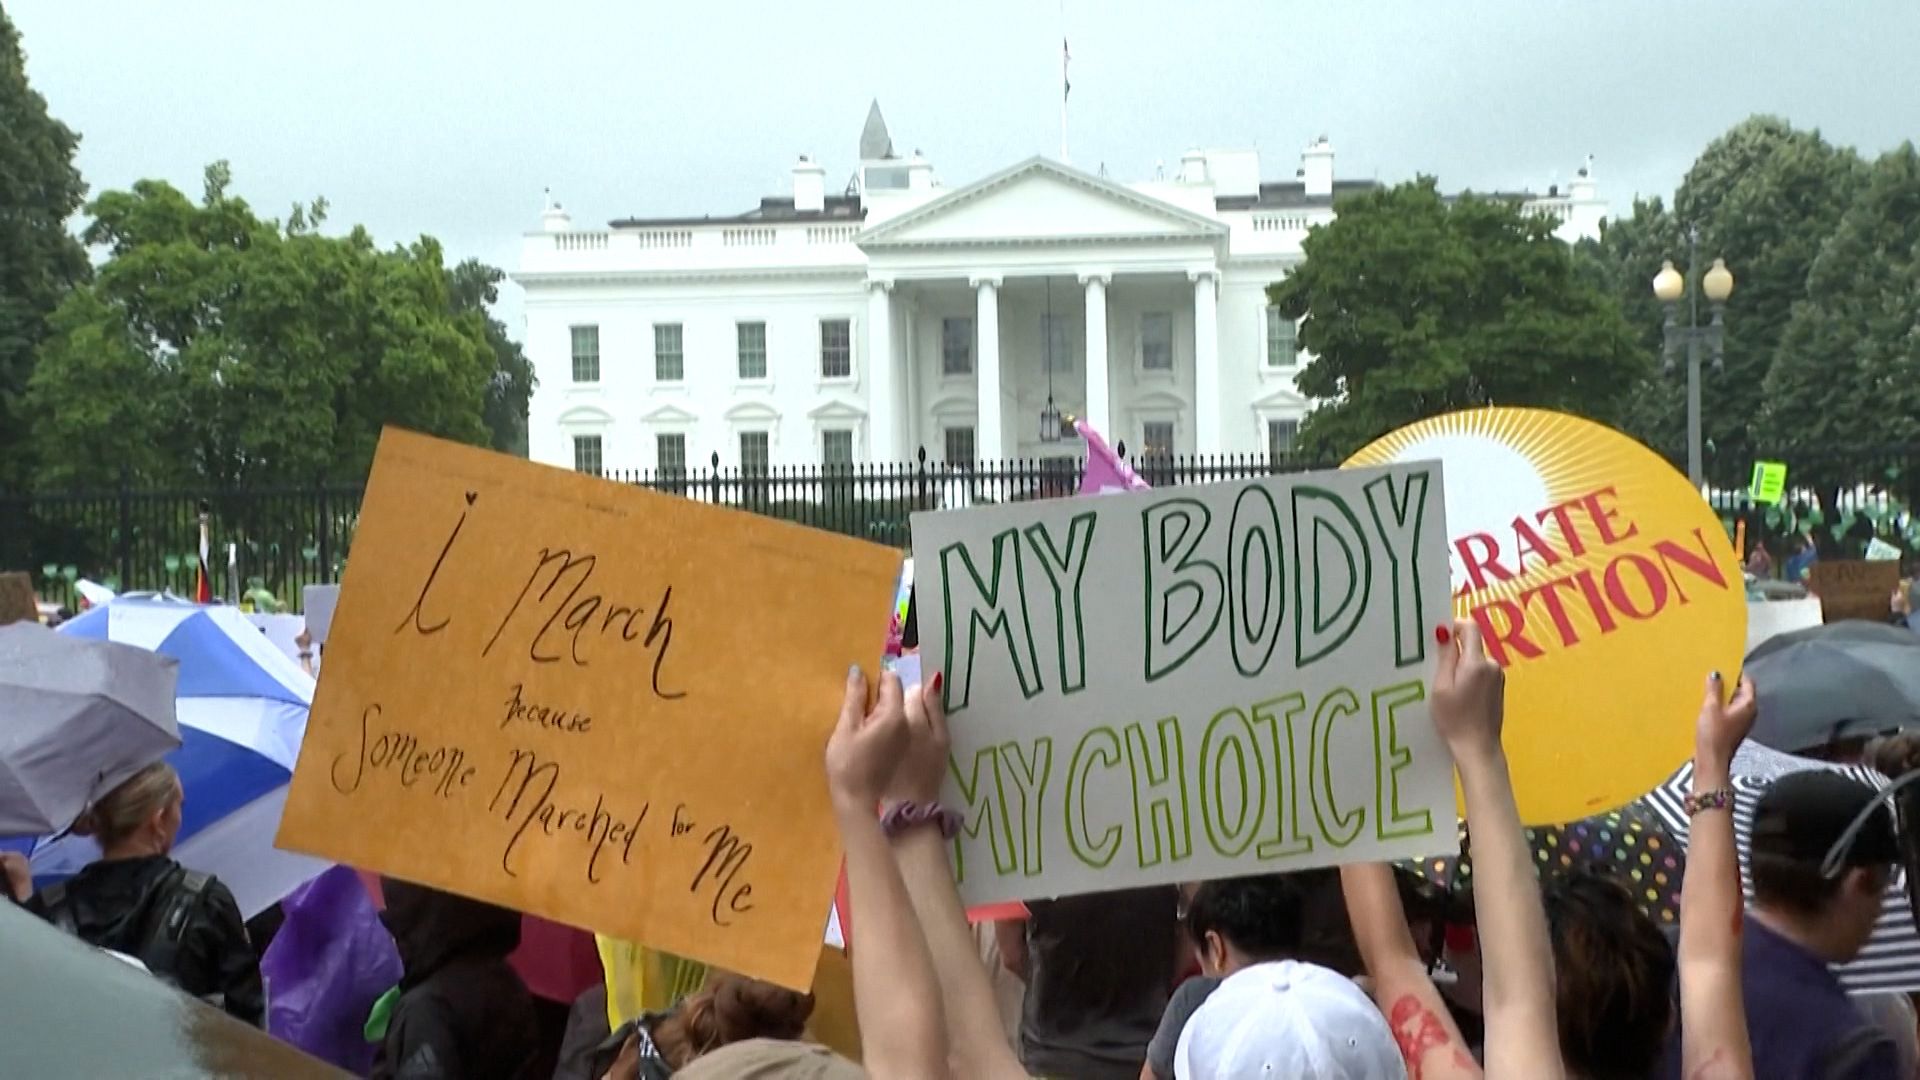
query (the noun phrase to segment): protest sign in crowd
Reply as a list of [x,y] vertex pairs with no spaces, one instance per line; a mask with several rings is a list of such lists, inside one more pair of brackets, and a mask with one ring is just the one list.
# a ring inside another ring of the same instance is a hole
[[230,608],[117,598],[61,627],[0,626],[0,817],[11,935],[46,935],[109,978],[192,999],[197,1024],[257,1027],[301,1053],[257,1075],[519,1078],[810,1077],[1209,1080],[1244,1077],[1915,1078],[1920,936],[1905,882],[1915,859],[1920,649],[1904,607],[1751,638],[1742,553],[1686,479],[1626,437],[1559,414],[1495,408],[1437,418],[1387,437],[1341,469],[1151,491],[1090,432],[1085,496],[916,513],[910,561],[894,550],[391,430],[381,441],[344,581],[316,596],[292,657]]

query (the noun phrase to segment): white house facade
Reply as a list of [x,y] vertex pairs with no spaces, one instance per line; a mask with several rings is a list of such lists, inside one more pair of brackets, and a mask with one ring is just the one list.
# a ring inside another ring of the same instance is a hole
[[[1081,417],[1139,454],[1284,453],[1308,406],[1293,386],[1301,360],[1293,323],[1268,307],[1265,291],[1299,262],[1307,229],[1332,218],[1337,197],[1373,187],[1375,182],[1335,180],[1333,148],[1323,139],[1305,149],[1295,180],[1263,182],[1255,151],[1190,151],[1173,175],[1128,185],[1036,157],[959,188],[943,188],[922,156],[895,157],[876,105],[862,139],[861,164],[845,194],[828,195],[824,168],[804,158],[793,170],[793,190],[737,217],[622,219],[582,230],[551,203],[538,232],[527,234],[515,279],[526,291],[525,347],[539,379],[529,416],[530,455],[537,461],[595,471],[679,469],[710,463],[747,468],[912,460],[922,448],[935,463],[1078,454],[1077,439],[1055,437],[1055,416]],[[1562,238],[1596,235],[1606,208],[1586,167],[1565,191],[1512,196],[1553,219]]]

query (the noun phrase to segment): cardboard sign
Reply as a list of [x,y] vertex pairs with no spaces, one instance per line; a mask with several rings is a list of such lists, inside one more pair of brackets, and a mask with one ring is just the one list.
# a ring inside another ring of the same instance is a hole
[[965,816],[956,847],[956,876],[969,906],[1430,853],[1455,844],[1450,758],[1428,719],[1434,626],[1449,619],[1439,466],[1423,465],[1262,478],[1216,485],[918,514],[912,519],[923,663],[942,672],[954,746],[943,800]]
[[1533,826],[1571,822],[1621,806],[1667,778],[1692,751],[1694,724],[1705,678],[1716,669],[1734,681],[1743,655],[1746,610],[1744,576],[1720,521],[1695,488],[1659,456],[1624,435],[1577,417],[1537,410],[1493,408],[1444,415],[1396,431],[1357,453],[1350,466],[1440,458],[1444,463],[1455,611],[1479,622],[1492,656],[1508,670],[1504,739],[1521,816]]
[[809,987],[841,859],[821,761],[853,663],[877,671],[885,631],[875,616],[891,598],[901,557],[895,550],[389,429],[376,455],[316,697],[278,840],[280,845],[476,897],[802,989]]
[[1900,585],[1899,566],[1895,561],[1823,560],[1810,567],[1809,590],[1820,597],[1825,621],[1829,623],[1850,619],[1886,622],[1890,618],[1892,594]]
[[37,599],[30,575],[24,572],[0,572],[0,626],[16,622],[39,620]]
[[1749,491],[1750,500],[1759,505],[1774,505],[1781,501],[1785,491],[1787,472],[1787,465],[1779,462],[1756,461],[1753,467]]
[[1824,621],[1821,601],[1817,596],[1802,599],[1759,601],[1749,601],[1746,649],[1748,656],[1761,644],[1775,636],[1821,625]]

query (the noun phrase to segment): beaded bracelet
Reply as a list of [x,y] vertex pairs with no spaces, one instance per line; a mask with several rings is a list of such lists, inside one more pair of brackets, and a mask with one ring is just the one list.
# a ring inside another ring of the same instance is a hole
[[1683,802],[1690,818],[1704,811],[1727,809],[1733,805],[1734,793],[1726,788],[1693,793]]
[[883,832],[890,839],[919,826],[930,824],[937,825],[943,837],[951,841],[958,833],[963,823],[960,814],[937,803],[898,802],[887,808],[880,819]]

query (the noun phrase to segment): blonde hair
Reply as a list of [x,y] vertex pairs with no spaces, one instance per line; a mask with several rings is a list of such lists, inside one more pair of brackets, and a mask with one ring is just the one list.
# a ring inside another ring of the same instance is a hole
[[124,840],[181,795],[178,775],[169,763],[160,761],[143,768],[99,799],[75,821],[72,831],[78,835],[95,837],[102,848],[109,848]]

